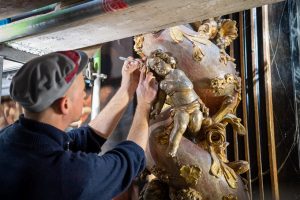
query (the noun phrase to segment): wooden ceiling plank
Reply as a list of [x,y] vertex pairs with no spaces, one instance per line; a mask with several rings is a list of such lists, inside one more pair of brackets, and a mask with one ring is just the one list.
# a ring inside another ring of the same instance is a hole
[[19,39],[9,43],[11,45],[19,49],[23,46],[29,47],[38,51],[46,53],[53,51],[68,49],[76,49],[103,43],[136,35],[143,33],[154,31],[177,25],[184,24],[212,17],[220,16],[264,5],[283,1],[281,0],[194,0],[148,0],[150,1],[140,3],[123,10],[100,15],[80,20],[51,29],[44,33],[26,38]]

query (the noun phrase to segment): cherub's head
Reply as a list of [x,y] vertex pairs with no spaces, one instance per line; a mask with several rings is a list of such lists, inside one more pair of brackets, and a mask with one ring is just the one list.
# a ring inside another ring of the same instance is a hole
[[163,50],[158,49],[158,50],[153,51],[149,57],[147,59],[146,66],[155,71],[158,75],[163,76],[167,75],[171,70],[175,68],[176,64],[176,62],[175,58],[171,56],[167,53],[162,51]]

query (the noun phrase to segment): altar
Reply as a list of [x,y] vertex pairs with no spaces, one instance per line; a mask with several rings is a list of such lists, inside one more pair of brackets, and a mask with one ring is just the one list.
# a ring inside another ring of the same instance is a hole
[[[194,200],[209,199],[299,199],[300,175],[299,88],[300,3],[296,0],[251,0],[241,1],[237,0],[225,1],[220,0],[206,1],[191,0],[187,1],[136,0],[98,1],[64,1],[60,2],[43,0],[38,2],[24,1],[24,6],[18,9],[11,5],[21,3],[16,0],[0,6],[0,64],[3,83],[9,82],[17,67],[7,69],[8,61],[15,62],[14,66],[18,66],[32,58],[49,52],[68,49],[79,49],[88,53],[91,60],[90,65],[100,78],[87,78],[90,90],[86,105],[86,115],[75,127],[86,123],[91,119],[90,112],[101,109],[116,90],[116,83],[120,82],[120,56],[133,56],[147,59],[147,69],[153,72],[159,81],[160,91],[150,117],[149,147],[146,152],[147,162],[147,170],[133,183],[131,188],[115,199],[167,200],[188,199]],[[3,127],[11,123],[22,110],[8,98],[7,90],[2,83],[2,97],[1,116]],[[126,139],[135,106],[134,102],[129,107],[117,130],[122,136],[113,135],[104,147],[107,151],[120,141]]]

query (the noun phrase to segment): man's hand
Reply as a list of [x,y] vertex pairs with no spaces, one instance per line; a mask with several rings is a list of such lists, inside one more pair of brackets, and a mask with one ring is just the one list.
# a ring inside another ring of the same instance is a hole
[[138,87],[136,93],[137,91],[137,98],[138,104],[147,105],[151,106],[151,105],[156,97],[156,96],[158,89],[158,85],[152,72],[147,72],[146,74],[146,69],[144,65],[140,73],[140,77]]
[[155,78],[151,72],[146,73],[146,69],[144,66],[141,70],[139,82],[137,90],[137,99],[138,103],[136,109],[133,122],[129,133],[127,139],[132,141],[139,145],[139,146],[145,150],[146,149],[149,137],[148,132],[149,134],[149,117],[151,105],[156,97],[157,92],[158,88],[158,84],[156,83]]
[[137,88],[139,81],[139,75],[140,73],[138,69],[141,69],[143,66],[144,65],[142,60],[138,59],[133,59],[132,57],[128,57],[125,61],[122,68],[122,77],[121,88],[128,92],[132,98]]
[[139,75],[140,73],[138,69],[142,67],[143,63],[141,60],[137,59],[134,60],[131,56],[124,62],[122,69],[122,80],[120,89],[116,93],[113,97],[97,116],[96,118],[92,120],[89,124],[92,129],[99,135],[105,138],[109,137],[116,127],[120,119],[125,111],[127,106],[134,96],[139,82]]

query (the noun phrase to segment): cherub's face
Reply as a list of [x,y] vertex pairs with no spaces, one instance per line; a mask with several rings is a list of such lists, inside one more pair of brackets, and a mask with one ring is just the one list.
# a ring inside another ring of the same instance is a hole
[[149,67],[153,70],[159,75],[162,76],[166,76],[172,69],[171,65],[167,63],[166,63],[161,59],[159,57],[155,57],[153,58],[148,58],[147,61],[147,66]]

